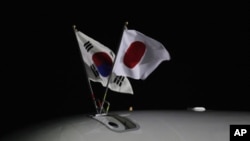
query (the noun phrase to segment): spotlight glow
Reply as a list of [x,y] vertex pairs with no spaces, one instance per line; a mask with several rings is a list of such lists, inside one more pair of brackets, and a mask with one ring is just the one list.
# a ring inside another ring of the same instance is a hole
[[192,108],[193,111],[198,112],[202,112],[206,111],[206,108],[204,107],[196,107]]

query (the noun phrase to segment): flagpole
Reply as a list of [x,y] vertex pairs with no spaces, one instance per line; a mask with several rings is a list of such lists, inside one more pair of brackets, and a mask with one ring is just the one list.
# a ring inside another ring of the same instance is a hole
[[[91,93],[91,97],[96,110],[97,114],[99,113],[97,103],[96,105],[96,100],[92,87],[89,79],[87,74],[87,70],[84,62],[83,59],[80,48],[80,45],[78,41],[77,41],[79,48],[80,55],[82,59],[82,62],[84,66],[85,75],[86,75],[88,81],[88,85]],[[73,25],[73,29],[77,40],[77,34],[76,36],[77,32],[76,34],[77,30],[75,25]]]
[[[116,61],[116,57],[119,50],[122,38],[123,33],[122,31],[122,33],[119,45],[118,46],[117,52],[115,56],[113,65],[112,66],[111,72],[108,79],[105,91],[103,99],[101,103],[100,113],[99,111],[100,115],[101,114],[103,109],[104,103],[106,100],[108,90],[108,86],[110,82],[112,75],[113,70],[115,61]],[[127,29],[128,22],[125,22],[125,24],[123,28],[123,30],[124,32],[124,29]]]

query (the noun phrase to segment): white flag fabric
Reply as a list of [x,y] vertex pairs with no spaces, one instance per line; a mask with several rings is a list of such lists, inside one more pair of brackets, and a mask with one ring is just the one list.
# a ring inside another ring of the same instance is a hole
[[131,30],[125,29],[123,33],[121,42],[117,56],[114,67],[113,72],[119,75],[130,77],[136,79],[141,79],[143,80],[147,78],[158,66],[161,62],[166,60],[170,60],[170,55],[169,53],[164,46],[164,45],[154,39],[143,34],[135,30]]
[[[108,79],[110,75],[112,70],[112,66],[114,61],[115,55],[112,50],[83,33],[79,31],[75,31],[77,39],[80,49],[83,60],[84,61],[87,74],[90,80],[94,82],[100,82],[105,88],[107,85]],[[119,76],[114,73],[112,73],[108,88],[116,92],[133,94],[133,90],[129,81],[128,78],[123,76]]]

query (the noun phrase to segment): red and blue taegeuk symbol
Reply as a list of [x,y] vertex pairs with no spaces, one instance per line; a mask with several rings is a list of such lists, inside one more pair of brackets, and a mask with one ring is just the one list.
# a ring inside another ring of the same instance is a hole
[[112,70],[112,64],[113,66],[112,60],[108,54],[104,52],[96,52],[98,53],[93,54],[92,59],[94,63],[97,68],[98,72],[104,77],[105,77],[109,76]]

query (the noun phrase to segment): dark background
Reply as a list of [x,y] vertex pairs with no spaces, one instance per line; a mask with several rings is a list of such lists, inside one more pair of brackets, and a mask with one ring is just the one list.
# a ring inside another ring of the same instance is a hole
[[[1,111],[0,132],[6,133],[23,128],[30,125],[44,121],[81,114],[91,113],[95,111],[91,98],[78,46],[72,27],[75,24],[77,29],[107,46],[115,52],[119,44],[124,24],[128,20],[128,28],[137,30],[161,42],[171,54],[171,61],[162,62],[158,68],[145,80],[139,80],[129,79],[134,90],[134,95],[124,94],[108,91],[107,99],[111,104],[110,111],[127,110],[131,106],[136,110],[152,109],[183,110],[195,106],[203,106],[211,110],[250,111],[249,100],[250,75],[249,50],[249,16],[248,3],[184,3],[174,2],[154,3],[150,2],[141,4],[129,3],[83,3],[61,3],[53,4],[29,3],[24,7],[16,3],[16,7],[12,7],[2,13],[2,27],[1,64],[1,90],[0,107]],[[96,97],[102,99],[105,89],[100,83],[92,83]]]

